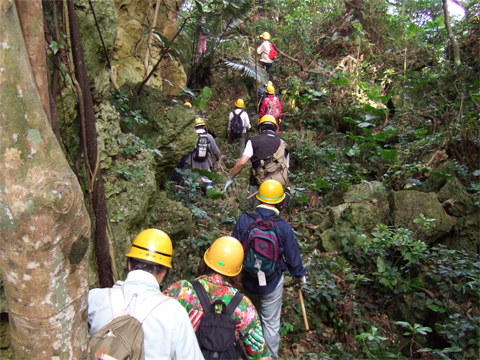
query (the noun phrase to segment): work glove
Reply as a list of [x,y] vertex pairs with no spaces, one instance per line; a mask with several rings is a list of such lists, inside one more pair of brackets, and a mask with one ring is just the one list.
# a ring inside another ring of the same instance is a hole
[[233,181],[233,179],[232,179],[229,177],[228,177],[223,191],[226,192],[228,187],[229,186],[230,186]]
[[306,277],[304,276],[300,276],[302,277],[295,277],[294,280],[294,286],[296,289],[300,289],[304,287],[306,284]]

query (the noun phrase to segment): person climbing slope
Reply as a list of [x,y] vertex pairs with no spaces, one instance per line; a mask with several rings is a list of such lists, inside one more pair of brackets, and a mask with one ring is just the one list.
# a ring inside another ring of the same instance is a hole
[[277,124],[277,128],[276,133],[278,133],[279,129],[279,125],[281,121],[282,115],[282,110],[280,101],[275,95],[275,89],[272,85],[268,85],[266,89],[266,96],[263,100],[260,107],[259,116],[260,120],[264,115],[272,115],[275,119]]
[[243,99],[238,99],[235,103],[235,109],[230,112],[228,122],[228,128],[229,136],[228,143],[231,144],[236,140],[240,145],[241,150],[243,150],[245,146],[246,137],[246,133],[251,127],[250,120],[248,114],[244,110],[244,103]]
[[[189,154],[185,162],[194,169],[213,171],[213,162],[210,153],[211,150],[218,163],[220,161],[221,155],[214,139],[206,130],[206,124],[204,120],[200,118],[196,118],[195,123],[195,130],[198,135],[198,140],[196,148]],[[213,182],[207,176],[202,176],[201,178],[207,189],[213,186]]]
[[259,65],[263,67],[267,72],[269,76],[269,80],[273,82],[273,78],[272,69],[273,61],[276,57],[276,51],[274,47],[269,40],[271,39],[269,32],[265,32],[260,36],[262,39],[262,43],[257,49],[257,54],[262,55],[258,61]]
[[[196,280],[191,282],[186,280],[180,281],[170,286],[163,293],[174,298],[188,311],[205,359],[238,359],[238,355],[246,359],[245,353],[238,342],[241,339],[249,359],[269,359],[258,315],[250,300],[236,289],[241,283],[241,278],[240,274],[244,257],[242,247],[238,239],[226,236],[216,240],[204,254],[204,259],[198,267]],[[225,317],[209,314],[212,303],[217,314],[226,306],[226,312]],[[217,352],[217,357],[213,356],[211,352]],[[219,351],[220,348],[228,350],[224,352]],[[220,324],[216,323],[216,319],[220,320]],[[215,333],[220,330],[221,334]]]

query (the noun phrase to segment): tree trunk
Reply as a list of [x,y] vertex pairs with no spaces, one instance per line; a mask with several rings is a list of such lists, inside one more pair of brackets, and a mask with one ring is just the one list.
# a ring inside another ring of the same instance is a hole
[[30,62],[38,92],[40,96],[43,107],[47,117],[50,121],[50,107],[48,85],[48,73],[46,59],[46,45],[44,33],[44,18],[42,4],[42,0],[29,0],[27,1],[16,1],[16,7],[25,41]]
[[80,37],[80,32],[77,21],[73,0],[67,0],[68,12],[72,45],[72,50],[75,66],[75,73],[83,95],[83,102],[78,105],[83,106],[85,117],[85,130],[82,134],[83,145],[85,148],[85,157],[87,176],[89,180],[89,197],[91,201],[95,218],[94,234],[95,252],[95,261],[100,287],[110,287],[114,285],[116,276],[114,273],[114,260],[110,251],[110,243],[108,235],[107,207],[102,174],[99,162],[99,156],[97,142],[96,122],[92,98],[88,81],[83,49]]
[[0,159],[0,257],[0,269],[4,277],[4,287],[9,311],[11,346],[16,359],[85,359],[87,355],[87,326],[88,258],[88,248],[90,233],[90,224],[84,204],[83,193],[74,174],[71,170],[51,129],[40,100],[31,69],[15,5],[12,0],[0,0]]
[[454,64],[456,65],[460,65],[460,54],[459,45],[456,39],[451,26],[450,21],[450,17],[448,9],[448,0],[442,0],[443,4],[444,18],[445,26],[453,49],[454,57]]

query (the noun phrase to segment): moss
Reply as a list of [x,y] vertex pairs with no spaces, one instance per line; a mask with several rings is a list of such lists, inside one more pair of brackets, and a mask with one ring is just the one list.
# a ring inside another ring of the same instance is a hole
[[68,256],[71,265],[76,265],[80,263],[85,257],[86,252],[87,252],[89,241],[85,236],[82,235],[72,244],[70,252]]

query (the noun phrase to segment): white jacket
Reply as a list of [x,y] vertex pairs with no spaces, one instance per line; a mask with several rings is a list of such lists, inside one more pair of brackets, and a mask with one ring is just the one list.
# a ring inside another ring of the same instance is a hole
[[[145,360],[204,360],[188,315],[186,311],[177,301],[172,299],[164,302],[154,309],[143,323],[145,356]],[[88,296],[88,321],[90,326],[89,335],[93,334],[113,320],[112,310],[110,304],[109,288],[90,290]],[[140,269],[128,273],[127,279],[122,286],[125,298],[128,301],[134,293],[138,294],[138,304],[148,297],[161,292],[158,283],[153,275]],[[131,304],[127,310],[128,313],[133,313],[135,304]]]
[[271,47],[270,46],[270,42],[268,41],[264,41],[257,49],[257,53],[262,57],[258,60],[265,63],[273,63],[273,59],[272,59],[268,56],[270,52]]
[[228,129],[229,133],[231,129],[231,122],[233,118],[233,113],[240,114],[242,110],[243,112],[240,116],[241,120],[242,118],[243,128],[244,126],[243,133],[244,133],[251,128],[249,117],[246,111],[240,108],[237,108],[235,109],[229,113]]

